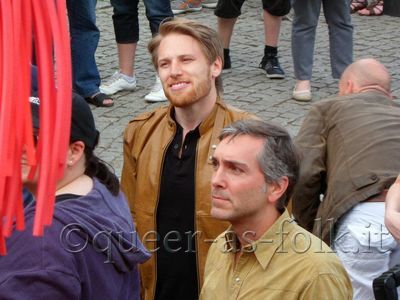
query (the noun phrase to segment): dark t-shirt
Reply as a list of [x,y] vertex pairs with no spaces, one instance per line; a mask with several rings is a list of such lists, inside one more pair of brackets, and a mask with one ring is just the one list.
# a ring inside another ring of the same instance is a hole
[[177,124],[177,131],[174,138],[166,152],[162,174],[159,201],[157,211],[157,231],[159,235],[158,245],[159,249],[156,254],[157,262],[157,278],[155,299],[171,300],[176,299],[198,299],[198,283],[197,272],[194,234],[195,230],[194,218],[195,210],[195,191],[194,180],[197,142],[200,136],[198,128],[187,133],[182,145],[183,128]]

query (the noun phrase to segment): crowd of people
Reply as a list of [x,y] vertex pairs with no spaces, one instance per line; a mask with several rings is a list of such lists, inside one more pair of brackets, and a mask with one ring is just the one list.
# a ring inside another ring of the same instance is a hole
[[[294,16],[292,43],[307,43],[310,49],[293,53],[297,83],[292,96],[304,102],[311,99],[310,85],[316,22],[315,14],[323,4],[331,35],[332,75],[339,80],[337,97],[314,103],[294,140],[283,126],[261,120],[258,116],[228,105],[223,101],[222,70],[230,68],[229,43],[243,0],[215,2],[218,26],[216,30],[198,22],[182,18],[171,19],[171,1],[144,1],[152,35],[148,49],[156,74],[157,97],[146,96],[148,101],[169,101],[168,105],[134,116],[123,133],[123,166],[120,185],[118,178],[94,152],[100,138],[88,102],[100,106],[114,105],[110,95],[122,90],[134,90],[136,86],[134,61],[139,33],[136,2],[113,0],[114,13],[113,18],[118,51],[119,69],[108,82],[93,81],[95,88],[79,89],[79,72],[74,71],[75,92],[72,101],[71,135],[64,176],[57,183],[54,219],[41,238],[31,236],[37,181],[28,175],[30,171],[22,159],[22,181],[33,196],[24,202],[27,230],[14,233],[7,241],[8,255],[0,258],[0,299],[346,299],[374,299],[373,280],[400,261],[400,135],[400,107],[391,96],[391,76],[383,64],[371,58],[352,61],[352,30],[348,2],[293,0]],[[286,76],[277,59],[277,44],[281,19],[290,9],[290,1],[278,9],[268,1],[263,1],[265,47],[260,66],[272,80]],[[33,95],[31,103],[33,125],[36,134],[40,130],[39,99]],[[212,1],[205,0],[200,6],[212,5]],[[93,21],[93,36],[98,38]]]

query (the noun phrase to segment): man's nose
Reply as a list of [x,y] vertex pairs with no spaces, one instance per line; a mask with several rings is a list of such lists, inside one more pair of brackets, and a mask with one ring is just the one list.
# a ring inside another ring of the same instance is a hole
[[180,63],[177,61],[172,61],[171,63],[171,67],[170,71],[172,76],[177,76],[181,74],[182,72]]
[[214,170],[211,180],[212,187],[217,188],[222,188],[226,186],[225,176],[224,173],[223,168],[219,167],[218,169]]

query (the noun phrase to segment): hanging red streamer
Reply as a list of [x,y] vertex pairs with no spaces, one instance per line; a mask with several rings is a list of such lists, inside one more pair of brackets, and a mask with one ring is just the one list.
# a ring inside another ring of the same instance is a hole
[[[21,159],[24,152],[32,169],[30,177],[38,181],[35,216],[33,234],[37,236],[43,234],[44,226],[51,224],[54,207],[54,199],[56,184],[63,174],[70,130],[72,88],[70,42],[67,24],[66,0],[0,0],[0,157],[2,164],[0,171],[0,255],[6,255],[5,238],[10,236],[14,229],[23,230],[24,226],[21,174]],[[33,131],[29,100],[31,79],[32,45],[34,39],[38,75],[40,106],[40,119],[39,142],[36,149],[33,142]]]

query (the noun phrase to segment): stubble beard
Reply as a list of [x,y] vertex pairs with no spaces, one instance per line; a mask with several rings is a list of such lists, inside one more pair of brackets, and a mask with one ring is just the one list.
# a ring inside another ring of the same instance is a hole
[[205,78],[196,86],[195,86],[188,91],[181,94],[170,93],[169,89],[165,89],[165,94],[168,99],[173,106],[182,108],[187,107],[197,102],[209,94],[211,90],[211,83],[212,81]]

